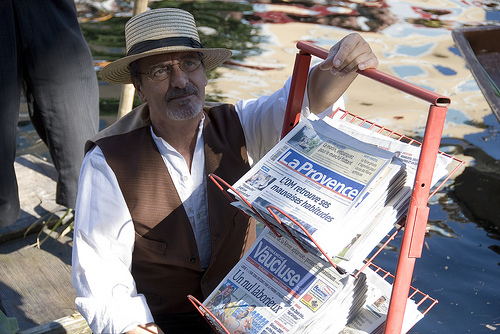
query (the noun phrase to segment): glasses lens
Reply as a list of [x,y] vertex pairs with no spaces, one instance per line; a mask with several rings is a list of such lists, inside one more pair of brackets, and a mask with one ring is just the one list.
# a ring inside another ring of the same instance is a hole
[[[148,74],[152,81],[162,81],[166,79],[170,76],[173,71],[173,66],[177,64],[169,65],[159,66],[154,68],[150,70]],[[191,55],[183,58],[177,63],[181,70],[187,73],[191,72],[197,69],[201,64],[201,58],[193,55]]]
[[151,70],[149,73],[150,78],[154,81],[161,81],[167,79],[170,75],[172,71],[172,66],[168,65],[168,66],[161,67],[157,67]]
[[198,57],[193,56],[189,56],[182,59],[179,65],[181,69],[185,72],[191,72],[195,70],[200,66],[201,62],[200,58]]

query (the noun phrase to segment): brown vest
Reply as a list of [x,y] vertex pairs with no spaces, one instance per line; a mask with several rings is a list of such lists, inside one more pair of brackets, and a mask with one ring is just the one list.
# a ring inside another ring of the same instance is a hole
[[[202,301],[207,297],[255,241],[255,225],[238,210],[231,206],[222,191],[208,178],[207,187],[211,241],[211,258],[209,267],[202,271],[194,235],[186,213],[166,167],[151,136],[149,125],[149,109],[144,105],[137,108],[113,125],[100,133],[86,146],[89,150],[95,143],[100,147],[109,165],[115,174],[134,222],[136,236],[132,262],[132,273],[139,293],[144,293],[153,315],[191,312],[195,309],[186,297],[189,293]],[[234,183],[249,169],[243,132],[233,106],[221,105],[210,109],[206,112],[203,132],[205,147],[206,173],[218,175],[230,184]]]

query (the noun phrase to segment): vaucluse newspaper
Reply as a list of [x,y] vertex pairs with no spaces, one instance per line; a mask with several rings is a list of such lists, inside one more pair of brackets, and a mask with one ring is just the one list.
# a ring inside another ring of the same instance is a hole
[[[204,304],[211,313],[206,313],[208,319],[219,333],[244,334],[274,334],[295,333],[299,334],[336,333],[349,334],[382,333],[391,293],[391,287],[388,282],[368,268],[356,278],[350,274],[341,274],[329,264],[311,253],[304,253],[288,236],[278,238],[266,227],[251,248],[206,300]],[[413,300],[408,299],[404,328],[409,330],[422,316]],[[218,323],[215,318],[223,325],[224,329]]]
[[[270,334],[287,333],[308,333],[306,325],[325,314],[324,310],[331,309],[337,310],[338,321],[334,323],[337,333],[344,328],[349,309],[352,303],[356,280],[349,274],[341,274],[325,262],[310,253],[304,253],[294,242],[287,238],[277,238],[269,229],[265,229],[251,248],[220,284],[219,288],[208,297],[204,304],[231,334],[242,333],[266,333]],[[211,320],[220,333],[225,333],[216,322]],[[365,293],[358,293],[358,298],[365,299]]]

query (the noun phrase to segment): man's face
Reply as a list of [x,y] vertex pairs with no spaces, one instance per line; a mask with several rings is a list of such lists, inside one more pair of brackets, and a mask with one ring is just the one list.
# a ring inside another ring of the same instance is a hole
[[188,62],[190,65],[189,59],[199,59],[198,53],[194,52],[181,52],[175,53],[156,55],[140,59],[137,62],[140,73],[155,73],[155,71],[163,72],[167,70],[171,71],[170,75],[165,79],[161,81],[154,81],[148,74],[141,74],[142,83],[134,82],[138,95],[142,102],[147,102],[149,105],[152,119],[157,117],[161,119],[167,118],[178,121],[191,119],[197,116],[201,111],[204,104],[205,96],[205,87],[208,82],[203,64],[191,72],[184,71],[179,64]]

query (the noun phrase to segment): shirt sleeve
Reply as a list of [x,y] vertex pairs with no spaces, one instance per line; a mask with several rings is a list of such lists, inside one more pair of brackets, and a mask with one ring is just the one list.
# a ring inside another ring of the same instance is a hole
[[108,165],[101,150],[97,146],[87,154],[81,168],[77,201],[75,211],[75,220],[72,268],[73,282],[77,295],[75,302],[78,310],[84,317],[94,333],[123,333],[138,325],[154,322],[153,318],[143,295],[137,293],[134,280],[131,274],[131,265],[135,236],[135,232],[132,220],[114,173]]
[[[256,99],[241,100],[236,103],[235,107],[244,131],[248,155],[251,164],[258,161],[262,157],[279,141],[288,99],[291,85],[291,76],[281,89],[269,96],[263,96]],[[322,113],[317,116],[319,117],[327,116],[339,107],[344,108],[344,101],[342,96],[332,107],[328,108]],[[310,115],[309,104],[309,98],[306,90],[301,109],[301,117],[307,117]]]

